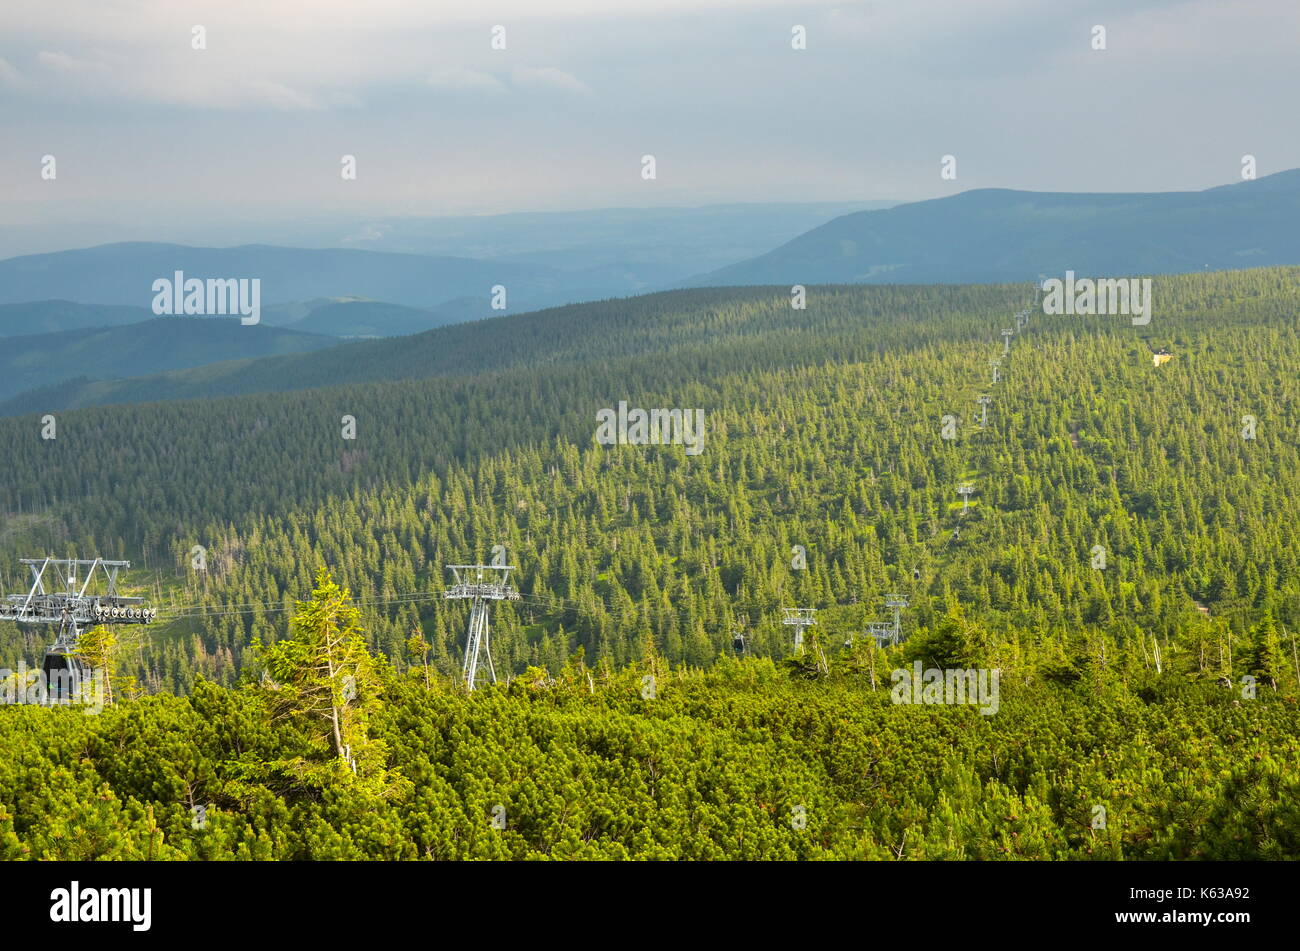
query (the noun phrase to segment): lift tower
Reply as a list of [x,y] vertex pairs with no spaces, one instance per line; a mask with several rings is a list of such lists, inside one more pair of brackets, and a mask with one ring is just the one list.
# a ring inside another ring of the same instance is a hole
[[885,601],[885,605],[893,610],[893,643],[897,644],[901,639],[901,610],[909,605],[908,597],[898,594],[887,594]]
[[797,652],[803,652],[803,634],[805,629],[817,623],[815,618],[816,608],[784,608],[785,617],[782,624],[794,627],[794,644]]
[[867,633],[875,639],[881,647],[897,645],[901,640],[901,609],[909,606],[909,601],[906,596],[898,594],[886,594],[885,599],[885,606],[893,610],[893,622],[867,622]]
[[976,400],[982,407],[981,428],[986,428],[987,424],[987,410],[988,406],[992,401],[991,397],[987,395],[982,395]]
[[882,648],[888,644],[895,643],[892,624],[885,622],[874,622],[867,622],[867,634],[875,639]]
[[962,512],[964,513],[967,509],[969,504],[969,498],[975,491],[975,486],[968,484],[963,484],[958,486],[957,491],[963,498]]
[[1005,356],[1009,354],[1010,350],[1010,339],[1015,333],[1015,329],[1005,328],[1001,330],[1001,334],[1004,338],[1004,348],[1003,355]]
[[46,652],[42,666],[49,699],[56,703],[70,701],[88,670],[76,654],[79,639],[86,626],[105,624],[144,624],[156,619],[156,610],[143,605],[143,598],[121,596],[117,590],[118,571],[131,567],[129,561],[109,561],[102,559],[58,559],[46,557],[19,560],[31,569],[32,581],[28,593],[8,595],[0,603],[0,619],[23,624],[42,624],[57,626],[55,642]]
[[470,599],[471,605],[463,669],[466,684],[469,690],[475,689],[479,674],[480,653],[486,661],[491,683],[497,683],[490,651],[489,634],[489,601],[519,600],[519,592],[508,584],[508,576],[515,566],[493,565],[447,565],[453,575],[455,583],[444,592],[444,599]]

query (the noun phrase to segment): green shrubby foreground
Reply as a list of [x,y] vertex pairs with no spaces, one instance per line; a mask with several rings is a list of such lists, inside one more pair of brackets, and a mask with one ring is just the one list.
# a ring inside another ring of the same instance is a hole
[[[158,695],[118,704],[93,717],[71,708],[11,707],[0,712],[0,856],[9,859],[1089,859],[1273,859],[1300,856],[1300,716],[1295,699],[1266,689],[1251,701],[1224,687],[1153,676],[1133,689],[1009,683],[994,716],[970,706],[907,706],[893,704],[885,681],[874,690],[860,668],[841,656],[827,676],[810,680],[767,659],[724,660],[707,672],[660,672],[652,699],[645,699],[644,668],[602,675],[572,663],[555,679],[536,672],[469,696],[447,681],[395,675],[383,664],[370,687],[368,741],[384,755],[353,774],[317,742],[311,725],[274,717],[273,690],[253,684],[231,689],[200,680],[189,697]],[[206,828],[194,830],[192,805],[207,805]],[[1105,807],[1105,829],[1093,829],[1098,805]],[[320,763],[314,776],[286,766]]]

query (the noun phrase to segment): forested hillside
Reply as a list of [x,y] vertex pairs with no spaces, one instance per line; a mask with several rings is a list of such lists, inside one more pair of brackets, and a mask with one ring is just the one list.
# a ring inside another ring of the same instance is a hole
[[[483,322],[477,335],[415,337],[452,343],[424,379],[60,412],[52,440],[32,415],[0,421],[11,468],[1,491],[0,570],[7,593],[23,585],[17,558],[43,553],[131,558],[128,587],[160,608],[160,621],[96,643],[116,701],[94,718],[74,709],[7,706],[0,721],[5,749],[25,751],[0,765],[0,854],[14,858],[595,858],[1280,858],[1298,853],[1300,749],[1297,546],[1300,456],[1295,438],[1300,359],[1293,308],[1300,271],[1277,269],[1158,278],[1153,321],[1032,315],[1003,358],[1000,331],[1030,299],[1027,286],[810,288],[806,310],[792,308],[788,288],[687,292]],[[444,598],[448,565],[487,560],[499,544],[516,568],[521,600],[493,605],[492,650],[503,684],[467,695],[458,680],[467,611]],[[597,445],[596,413],[620,403],[705,410],[703,447]],[[911,665],[1000,671],[998,710],[892,703],[891,672]],[[861,633],[889,593],[904,593],[903,644],[882,648]],[[37,665],[51,633],[0,625],[0,656]],[[819,608],[806,652],[795,653],[782,608]],[[357,613],[324,575],[322,565],[354,593]],[[322,644],[341,654],[320,677]],[[985,428],[976,397],[991,395]]]
[[[304,330],[264,326],[243,326],[237,318],[156,317],[121,326],[110,326],[7,337],[0,348],[0,398],[76,379],[86,388],[113,384],[88,382],[138,376],[142,370],[156,371],[189,367],[227,360],[246,360],[276,354],[314,351],[337,345],[336,338]],[[38,397],[31,401],[34,406],[49,410],[49,402]]]
[[[55,387],[41,394],[30,393],[0,405],[5,415],[117,403],[217,397],[441,376],[472,376],[503,369],[582,365],[614,358],[649,358],[690,345],[719,341],[764,341],[779,333],[805,332],[814,327],[859,333],[863,320],[887,319],[887,313],[952,313],[955,295],[943,289],[908,288],[875,295],[861,302],[870,310],[854,314],[847,298],[837,304],[830,288],[820,324],[811,324],[807,316],[774,299],[772,289],[711,289],[596,302],[496,318],[488,322],[448,326],[404,338],[347,343],[329,353],[295,354],[249,362],[218,364],[88,386]],[[916,340],[936,332],[918,326],[907,339]]]
[[[186,691],[196,673],[231,683],[249,638],[283,636],[283,606],[306,590],[322,562],[365,601],[370,640],[403,670],[407,637],[422,630],[441,670],[456,667],[464,635],[464,610],[441,602],[446,564],[480,560],[505,544],[526,599],[496,612],[493,651],[506,672],[534,665],[555,671],[581,646],[589,663],[620,666],[640,657],[647,634],[672,664],[709,665],[743,628],[760,654],[789,652],[781,607],[817,606],[830,644],[883,617],[879,599],[892,590],[911,597],[904,628],[923,633],[959,609],[1014,667],[1051,659],[1069,673],[1107,647],[1204,679],[1254,672],[1284,688],[1295,681],[1296,547],[1288,529],[1300,512],[1294,412],[1300,349],[1292,330],[1295,269],[1159,278],[1156,319],[1139,329],[1122,318],[1036,317],[1014,341],[996,387],[989,376],[1010,311],[1026,302],[1025,287],[813,289],[802,312],[778,289],[658,295],[618,319],[610,304],[574,308],[568,325],[552,324],[552,349],[516,350],[486,322],[478,347],[449,355],[483,372],[453,377],[203,401],[99,408],[59,415],[58,439],[42,441],[37,418],[0,424],[13,468],[3,487],[5,590],[21,585],[14,558],[38,552],[106,554],[135,561],[131,577],[173,620],[150,627],[151,640],[130,663],[150,688]],[[618,404],[704,408],[708,418],[704,452],[691,457],[680,447],[602,447],[593,442],[596,412]],[[5,627],[6,656],[38,660],[46,633]],[[992,393],[988,430],[979,429],[977,395]],[[960,416],[956,441],[941,439],[941,416]],[[1148,346],[1171,348],[1174,361],[1154,368]],[[629,338],[643,341],[647,358],[621,356]],[[791,567],[794,545],[807,549],[807,570]],[[1242,438],[1243,415],[1258,419],[1256,439]],[[205,572],[191,569],[194,545],[207,551]],[[343,416],[356,418],[356,439],[341,438]],[[964,513],[956,487],[976,487]],[[1106,568],[1092,567],[1096,545],[1106,550]]]

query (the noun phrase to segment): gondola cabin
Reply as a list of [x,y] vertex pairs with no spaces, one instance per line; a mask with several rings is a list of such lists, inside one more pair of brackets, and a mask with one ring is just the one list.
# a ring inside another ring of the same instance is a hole
[[52,648],[46,652],[42,666],[47,693],[47,703],[70,703],[79,696],[81,685],[87,678],[89,670],[81,659],[58,648]]

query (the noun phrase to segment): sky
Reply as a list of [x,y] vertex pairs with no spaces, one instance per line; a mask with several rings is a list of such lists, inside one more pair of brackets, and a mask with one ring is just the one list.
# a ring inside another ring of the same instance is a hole
[[[1294,121],[1294,91],[1300,87],[1300,3],[1287,0],[884,0],[785,3],[756,0],[132,0],[3,0],[0,13],[0,223],[9,253],[240,225],[254,241],[260,224],[322,216],[451,215],[735,202],[917,200],[985,186],[1057,191],[1154,191],[1199,189],[1240,180],[1242,155],[1255,155],[1259,176],[1300,165],[1300,124]],[[956,180],[940,178],[943,156],[956,157]],[[344,155],[356,156],[356,180],[340,175]],[[642,178],[642,156],[654,155],[656,178]],[[806,31],[806,49],[791,48],[796,26]],[[1105,50],[1093,49],[1095,26],[1105,27]],[[505,49],[492,49],[494,27],[504,27]],[[55,179],[41,177],[47,154],[55,159]],[[202,27],[206,49],[195,49],[195,27]]]

